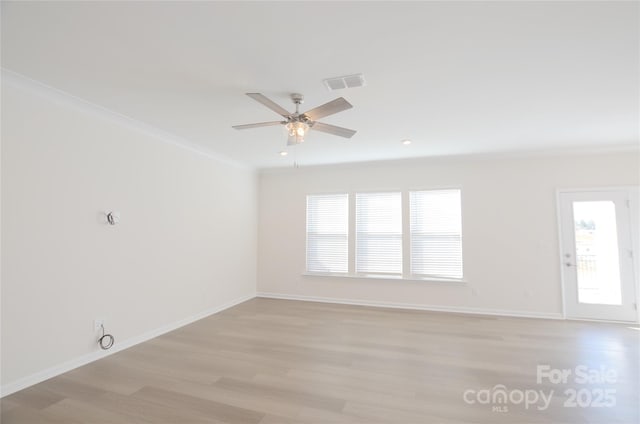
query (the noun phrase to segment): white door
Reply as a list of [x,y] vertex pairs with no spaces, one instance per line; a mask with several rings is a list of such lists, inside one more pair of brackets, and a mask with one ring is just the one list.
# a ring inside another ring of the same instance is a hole
[[597,191],[559,192],[559,206],[562,254],[561,263],[566,317],[571,318],[637,322],[637,312],[632,239],[631,206],[633,192],[629,190],[612,190]]

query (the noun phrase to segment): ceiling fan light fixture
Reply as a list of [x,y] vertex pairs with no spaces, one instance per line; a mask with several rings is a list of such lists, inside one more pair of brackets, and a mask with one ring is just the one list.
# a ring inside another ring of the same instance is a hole
[[309,129],[309,125],[304,122],[300,121],[293,121],[286,124],[286,127],[288,131],[289,139],[289,144],[298,144],[304,142],[304,139]]

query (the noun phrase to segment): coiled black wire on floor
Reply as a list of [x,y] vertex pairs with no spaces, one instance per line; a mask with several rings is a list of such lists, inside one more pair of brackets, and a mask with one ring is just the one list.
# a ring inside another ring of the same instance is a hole
[[110,334],[105,334],[104,324],[103,326],[101,323],[102,335],[98,340],[98,343],[103,350],[107,350],[113,346],[115,341],[115,338]]

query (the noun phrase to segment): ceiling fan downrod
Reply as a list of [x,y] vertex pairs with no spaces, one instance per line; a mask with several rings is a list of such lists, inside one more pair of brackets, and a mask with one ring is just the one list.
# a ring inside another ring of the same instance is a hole
[[302,94],[298,93],[294,93],[290,95],[293,102],[295,105],[296,110],[295,111],[295,116],[299,116],[299,105],[300,105],[305,102],[304,101],[304,97]]

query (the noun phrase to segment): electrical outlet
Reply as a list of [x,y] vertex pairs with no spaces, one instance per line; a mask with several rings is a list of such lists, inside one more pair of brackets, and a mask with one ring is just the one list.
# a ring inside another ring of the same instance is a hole
[[98,318],[94,320],[94,331],[101,331],[103,327],[105,324],[105,320],[101,318]]

